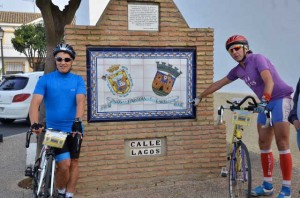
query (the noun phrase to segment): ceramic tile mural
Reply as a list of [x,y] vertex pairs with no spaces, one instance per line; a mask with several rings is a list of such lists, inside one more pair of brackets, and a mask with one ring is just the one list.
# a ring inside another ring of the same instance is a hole
[[191,48],[154,48],[87,48],[88,64],[88,117],[89,121],[113,121],[136,120],[172,119],[195,118],[195,109],[191,103],[192,100],[195,96],[195,49]]

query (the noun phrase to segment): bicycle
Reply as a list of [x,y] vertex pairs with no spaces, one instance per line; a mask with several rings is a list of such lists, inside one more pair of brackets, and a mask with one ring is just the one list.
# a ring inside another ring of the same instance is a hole
[[[231,106],[225,107],[221,105],[218,110],[219,122],[222,123],[223,119],[224,110],[229,110],[233,112],[233,117],[232,121],[234,125],[233,128],[233,132],[227,155],[227,159],[229,162],[228,167],[223,167],[221,171],[221,176],[226,177],[229,175],[229,194],[231,198],[240,197],[246,194],[247,197],[251,197],[251,187],[252,179],[251,166],[251,162],[249,152],[246,145],[242,140],[242,135],[244,130],[244,126],[249,126],[251,119],[252,113],[255,113],[258,105],[254,97],[252,96],[247,96],[242,99],[236,99],[232,102],[227,100],[227,102]],[[265,110],[264,112],[267,117],[267,123],[262,127],[272,126],[271,120],[272,116],[271,111]],[[246,106],[242,106],[248,99],[253,100]]]
[[[54,197],[55,193],[55,185],[54,187],[56,162],[55,157],[54,148],[62,148],[67,137],[67,133],[50,129],[46,129],[42,149],[39,156],[36,160],[33,167],[28,167],[25,172],[25,176],[33,177],[32,185],[33,195],[34,198],[45,198]],[[34,133],[30,130],[26,134],[26,148],[29,148],[31,135]]]

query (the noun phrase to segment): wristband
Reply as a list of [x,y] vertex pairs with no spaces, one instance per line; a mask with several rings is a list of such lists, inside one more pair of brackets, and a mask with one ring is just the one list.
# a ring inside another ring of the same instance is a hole
[[264,93],[262,99],[263,99],[269,102],[271,99],[271,95],[267,93]]

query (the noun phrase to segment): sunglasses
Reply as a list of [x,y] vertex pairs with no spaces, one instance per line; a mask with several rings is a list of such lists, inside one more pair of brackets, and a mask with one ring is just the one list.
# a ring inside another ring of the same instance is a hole
[[73,60],[74,59],[69,58],[65,58],[57,57],[54,59],[58,62],[63,62],[61,61],[69,62]]
[[242,47],[243,49],[243,45],[236,45],[234,46],[228,50],[229,52],[230,53],[234,53],[232,52],[237,51],[241,49]]

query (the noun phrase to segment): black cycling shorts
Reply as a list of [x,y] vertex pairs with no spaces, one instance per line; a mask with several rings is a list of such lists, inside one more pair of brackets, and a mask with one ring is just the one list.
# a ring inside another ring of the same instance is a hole
[[68,159],[78,159],[80,154],[80,150],[82,141],[81,135],[79,132],[74,138],[72,135],[68,135],[64,144],[63,148],[56,148],[54,149],[56,161],[57,163],[63,160]]

